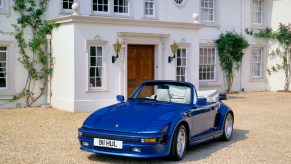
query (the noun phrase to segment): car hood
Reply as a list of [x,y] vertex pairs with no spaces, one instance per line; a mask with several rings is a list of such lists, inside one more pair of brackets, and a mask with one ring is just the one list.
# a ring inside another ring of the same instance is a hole
[[[83,127],[92,129],[110,131],[126,132],[135,133],[148,130],[152,131],[157,130],[166,126],[169,121],[178,113],[180,109],[185,106],[180,104],[160,103],[154,103],[138,102],[134,101],[130,102],[121,103],[114,105],[98,110],[89,116],[84,122]],[[150,125],[155,127],[146,127]]]

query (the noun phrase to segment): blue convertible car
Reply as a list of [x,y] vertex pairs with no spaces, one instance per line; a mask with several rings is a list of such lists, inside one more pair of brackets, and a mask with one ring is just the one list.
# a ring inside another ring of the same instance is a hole
[[78,139],[81,145],[80,149],[89,152],[112,155],[143,158],[148,158],[165,156],[169,156],[174,160],[180,160],[184,157],[187,147],[216,138],[220,138],[227,141],[231,139],[233,129],[234,115],[232,110],[220,101],[206,97],[202,98],[196,90],[193,84],[185,82],[159,80],[143,82],[132,94],[125,102],[123,96],[116,96],[119,103],[98,110],[91,114],[84,122],[82,127],[78,129],[79,133]]

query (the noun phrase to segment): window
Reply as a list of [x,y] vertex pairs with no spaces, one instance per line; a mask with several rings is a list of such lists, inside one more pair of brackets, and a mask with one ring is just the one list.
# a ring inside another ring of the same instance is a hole
[[212,22],[216,21],[214,19],[214,0],[201,0],[201,20],[204,22]]
[[89,55],[90,59],[89,68],[89,73],[90,75],[89,84],[90,82],[89,87],[92,88],[99,88],[103,87],[103,54],[103,50],[101,46],[90,46],[90,50]]
[[129,12],[129,0],[114,0],[114,13],[124,14],[128,14]]
[[184,48],[182,48],[177,50],[177,68],[176,77],[177,75],[176,79],[179,81],[186,81],[187,79],[186,75],[187,73],[187,64],[186,60],[187,62],[186,49]]
[[253,24],[255,24],[262,25],[263,23],[263,0],[253,0],[252,13],[252,20]]
[[148,17],[154,17],[155,15],[155,0],[145,0],[145,16]]
[[6,88],[7,86],[7,48],[5,47],[0,47],[0,88]]
[[109,0],[93,0],[93,12],[102,13],[109,13]]
[[4,4],[3,6],[3,0],[0,0],[0,8],[3,8]]
[[67,11],[65,10],[71,10],[72,8],[72,6],[74,2],[74,0],[63,0],[63,7],[62,5],[63,9],[63,10]]
[[199,63],[199,80],[215,80],[216,62],[216,52],[215,48],[200,48]]
[[252,51],[252,77],[255,78],[261,78],[262,76],[262,64],[263,52],[263,48],[253,48]]

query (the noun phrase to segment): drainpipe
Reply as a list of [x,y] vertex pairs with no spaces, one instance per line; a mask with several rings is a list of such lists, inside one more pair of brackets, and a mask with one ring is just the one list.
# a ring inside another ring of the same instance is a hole
[[[241,34],[243,34],[244,24],[244,0],[241,0]],[[241,60],[240,67],[240,82],[239,91],[242,91],[243,87],[242,88],[243,78],[243,72],[242,74],[243,67],[242,62]]]
[[[47,99],[47,104],[50,105],[51,105],[51,101],[52,91],[51,87],[52,83],[51,80],[52,82],[52,75],[51,73],[48,77],[48,82],[47,86],[48,84],[48,90],[47,88],[48,92]],[[51,42],[52,36],[51,34],[47,34],[46,37],[48,43],[47,52],[47,53],[51,55]],[[49,58],[48,64],[48,68],[51,68],[51,58]]]

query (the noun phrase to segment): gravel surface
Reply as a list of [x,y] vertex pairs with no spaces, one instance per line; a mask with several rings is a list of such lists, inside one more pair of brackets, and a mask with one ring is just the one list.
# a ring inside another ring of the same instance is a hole
[[[243,93],[231,95],[230,100],[223,101],[234,110],[235,116],[235,120],[233,137],[231,141],[225,142],[216,140],[193,147],[189,149],[184,159],[179,163],[265,163],[291,163],[291,93],[260,92],[254,93]],[[77,129],[82,123],[89,113],[72,113],[56,109],[42,108],[23,108],[21,109],[0,109],[0,163],[64,163],[173,163],[166,158],[148,159],[136,159],[101,155],[97,155],[79,150],[79,144],[77,138]]]

